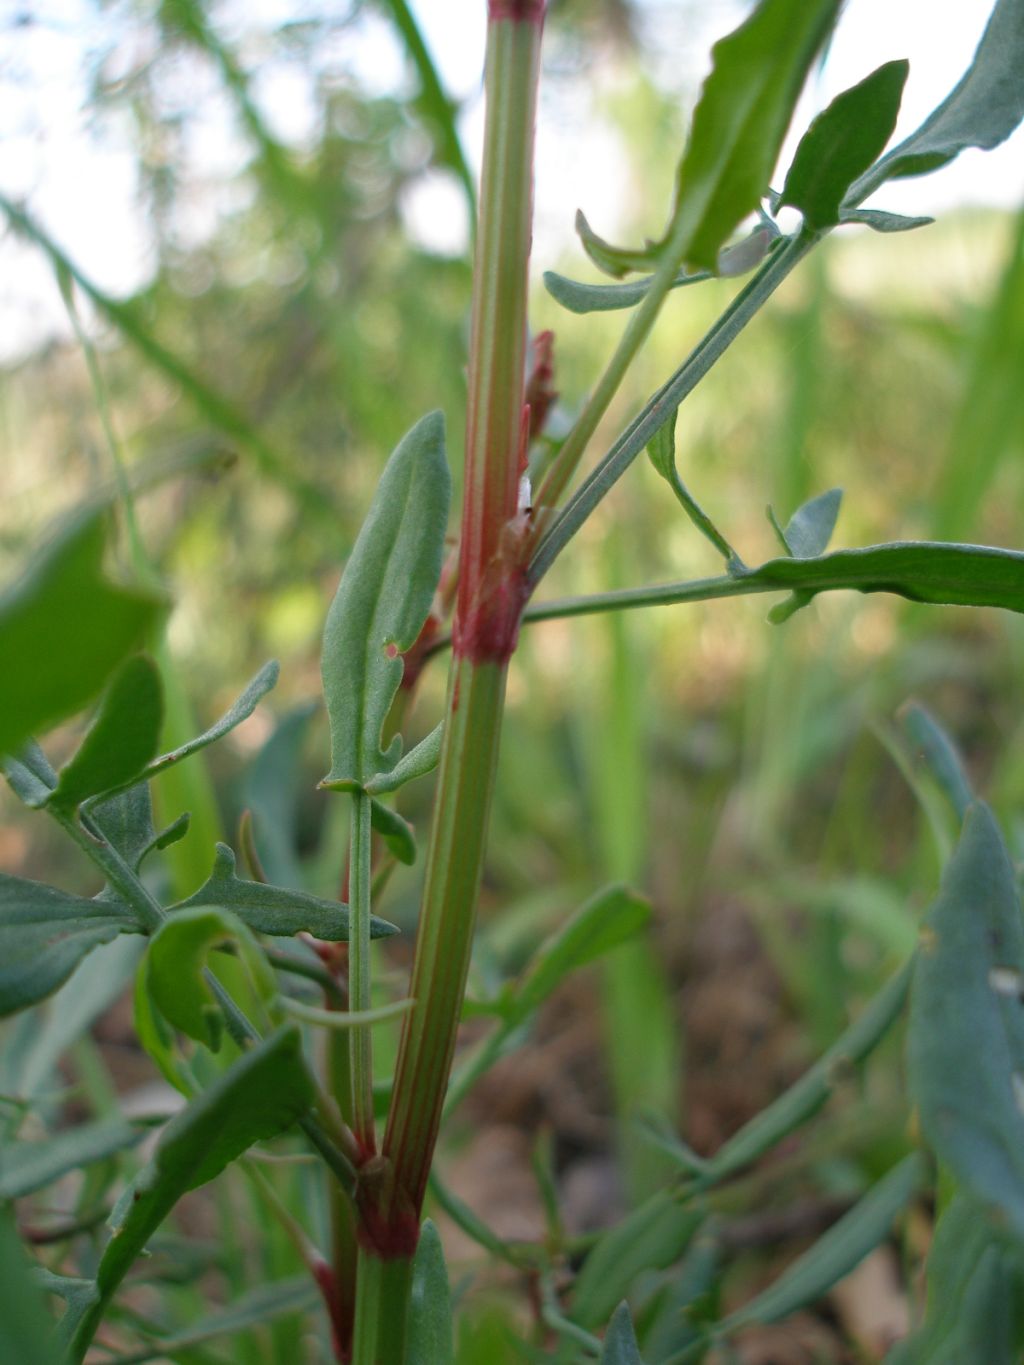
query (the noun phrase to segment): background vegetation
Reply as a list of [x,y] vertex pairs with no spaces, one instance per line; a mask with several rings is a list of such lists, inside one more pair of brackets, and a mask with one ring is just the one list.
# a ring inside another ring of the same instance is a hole
[[[470,276],[466,258],[432,249],[411,193],[442,167],[454,218],[466,173],[449,117],[408,46],[404,72],[392,89],[346,43],[404,11],[398,4],[243,21],[232,8],[168,0],[106,9],[101,43],[88,49],[89,119],[129,140],[152,237],[152,275],[131,298],[114,298],[75,275],[75,223],[32,245],[52,267],[79,332],[9,360],[0,374],[0,562],[8,579],[47,520],[113,477],[111,436],[130,470],[163,459],[187,470],[140,501],[139,554],[175,596],[169,643],[183,707],[210,722],[268,656],[282,661],[280,688],[190,782],[193,832],[166,855],[161,874],[189,891],[206,872],[211,832],[233,835],[247,806],[271,877],[334,896],[342,878],[345,826],[315,789],[328,747],[317,678],[322,618],[388,450],[424,410],[446,410],[453,472],[459,470]],[[711,1151],[827,1046],[913,946],[917,913],[933,898],[940,868],[928,819],[894,753],[895,713],[913,695],[943,719],[1022,857],[1024,779],[1017,681],[1024,658],[1024,624],[1011,613],[965,613],[837,593],[777,629],[755,599],[527,627],[513,666],[476,969],[481,981],[513,964],[603,877],[630,879],[655,903],[653,937],[553,998],[526,1048],[474,1090],[451,1129],[442,1166],[453,1189],[507,1239],[582,1238],[653,1187],[659,1158],[629,1121],[647,1106],[675,1115],[697,1151]],[[896,238],[843,228],[788,283],[688,406],[677,433],[683,474],[754,564],[775,551],[764,503],[786,517],[805,498],[837,484],[846,490],[836,545],[925,537],[1021,547],[1024,303],[1024,216],[975,209]],[[726,1292],[749,1294],[887,1167],[903,1141],[900,1047],[892,1042],[856,1094],[851,1087],[777,1164],[724,1196],[739,1258]],[[655,77],[647,17],[622,0],[553,6],[547,52],[556,106],[602,64],[598,117],[628,151],[627,229],[654,232],[687,110]],[[165,1103],[116,987],[129,965],[120,943],[102,951],[82,993],[95,1027],[65,1058],[56,1088],[30,1024],[7,1026],[0,1096],[45,1082],[52,1115],[150,1111]],[[714,572],[706,547],[638,464],[558,566],[545,593],[583,592]],[[249,1240],[237,1219],[247,1188],[238,1174],[182,1205],[178,1229],[163,1232],[165,1299],[141,1286],[131,1309],[147,1321],[195,1317],[196,1287],[172,1287],[191,1257],[206,1262],[211,1295],[229,1297],[254,1262],[275,1279],[293,1268],[294,1252],[274,1238]],[[875,1359],[908,1322],[904,1279],[891,1246],[871,1257],[864,1288],[838,1292],[823,1311],[753,1335],[742,1348],[747,1362]],[[460,1359],[504,1361],[531,1309],[520,1283],[441,1217],[453,1283],[467,1297]],[[724,281],[677,293],[607,422],[610,437],[714,319],[735,286]],[[540,287],[539,270],[580,263],[540,258],[531,327],[556,331],[556,434],[610,347],[618,322],[567,315]],[[0,791],[2,868],[89,895],[98,889],[63,845],[23,817]],[[297,1314],[225,1347],[174,1354],[187,1362],[326,1359],[309,1321]],[[300,137],[275,130],[261,75],[269,65],[298,79],[308,111]],[[225,170],[198,152],[218,106],[245,154]],[[74,1186],[50,1202],[18,1205],[21,1226],[40,1234],[83,1202]],[[417,868],[395,873],[385,914],[411,929],[417,903]],[[7,26],[10,84],[42,18],[29,7]],[[444,677],[435,665],[416,705],[419,732],[435,724]],[[924,1210],[907,1227],[906,1263],[919,1263],[931,1226]],[[31,241],[31,227],[10,204],[6,231]],[[428,797],[413,787],[406,813],[422,825]],[[386,950],[404,968],[407,945]]]

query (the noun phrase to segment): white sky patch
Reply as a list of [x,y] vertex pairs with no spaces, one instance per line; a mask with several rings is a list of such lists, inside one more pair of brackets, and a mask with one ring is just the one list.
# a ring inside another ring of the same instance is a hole
[[[131,4],[98,5],[92,0],[39,0],[28,8],[37,21],[20,30],[6,20],[0,72],[0,189],[27,207],[91,279],[114,296],[127,297],[148,282],[154,265],[151,231],[141,208],[130,132],[115,119],[89,120],[86,58],[115,32],[127,45],[144,41]],[[780,161],[775,181],[780,184],[801,132],[827,101],[889,59],[907,57],[912,65],[896,137],[910,131],[944,98],[968,65],[991,8],[990,0],[847,0],[824,70],[810,79]],[[598,112],[601,83],[616,76],[597,62],[572,82],[561,73],[542,88],[537,159],[535,260],[541,268],[554,264],[572,240],[575,209],[583,207],[598,231],[615,239],[628,198],[645,192],[635,181],[622,140]],[[203,109],[202,127],[178,150],[212,189],[190,209],[182,208],[181,243],[199,243],[215,228],[226,201],[215,192],[233,176],[248,154],[234,115],[212,72],[191,68],[185,58],[167,77],[166,100],[171,107],[183,100]],[[1024,135],[1020,132],[992,153],[967,152],[938,174],[889,184],[875,196],[877,205],[897,212],[938,214],[967,203],[1016,208],[1024,202]],[[485,22],[484,0],[410,0],[449,93],[463,104],[460,124],[470,165],[478,168],[483,128],[482,75]],[[682,97],[708,69],[710,43],[733,28],[748,7],[733,0],[643,0],[641,24],[654,45],[652,70]],[[59,294],[39,253],[8,236],[0,238],[1,361],[26,353],[50,336],[69,334]],[[321,63],[351,72],[371,94],[410,93],[415,77],[389,24],[369,13],[335,36]],[[252,89],[272,133],[299,150],[317,137],[317,108],[308,74],[287,57],[256,65]],[[401,205],[413,239],[431,250],[450,255],[464,249],[469,231],[458,191],[447,172],[430,171],[408,190]],[[299,0],[231,0],[217,9],[218,28],[229,45],[254,29],[327,11]],[[682,148],[674,145],[663,152],[674,163]],[[667,206],[652,206],[654,221]],[[685,40],[688,53],[672,50]]]

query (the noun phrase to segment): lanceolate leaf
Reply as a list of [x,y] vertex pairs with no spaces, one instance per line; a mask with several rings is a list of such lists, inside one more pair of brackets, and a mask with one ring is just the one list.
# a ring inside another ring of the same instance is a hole
[[764,0],[738,29],[713,47],[714,65],[695,110],[691,136],[680,167],[673,233],[681,231],[687,245],[684,259],[690,265],[714,271],[720,249],[745,216],[755,211],[766,192],[794,107],[809,68],[836,18],[839,0]]
[[780,196],[780,204],[793,206],[802,213],[805,225],[813,231],[834,225],[840,221],[840,205],[852,182],[872,165],[887,143],[895,126],[909,65],[905,60],[886,63],[854,87],[841,93],[812,123],[799,145]]
[[[307,1313],[314,1309],[321,1295],[307,1274],[302,1274],[287,1279],[259,1285],[225,1307],[215,1309],[173,1336],[159,1337],[146,1349],[117,1357],[117,1365],[142,1365],[147,1362],[179,1357],[184,1360],[186,1351],[223,1336],[244,1331],[287,1314]],[[200,1357],[196,1356],[197,1365],[202,1365]]]
[[643,1365],[638,1346],[628,1306],[624,1301],[614,1312],[604,1339],[599,1365]]
[[262,667],[228,711],[222,716],[205,732],[175,749],[154,759],[139,776],[140,780],[148,780],[222,738],[251,715],[260,701],[276,684],[279,674],[279,664],[275,661],[271,661]]
[[895,177],[921,174],[940,168],[968,147],[991,149],[1006,139],[1024,117],[1024,82],[1020,79],[1024,63],[1024,3],[1020,0],[997,0],[971,65],[952,92],[911,136],[904,140],[861,177],[850,190],[849,200],[856,204],[886,180]]
[[72,1361],[81,1361],[108,1301],[146,1244],[183,1194],[211,1180],[255,1142],[274,1136],[295,1122],[310,1106],[315,1096],[303,1057],[298,1029],[288,1026],[258,1043],[165,1127],[153,1158],[119,1204],[120,1218],[103,1253],[97,1272],[95,1299],[69,1310],[62,1324]]
[[909,1077],[923,1133],[941,1160],[949,1166],[962,1190],[984,1205],[1024,1244],[1024,929],[1014,870],[995,819],[986,805],[978,803],[969,808],[959,843],[947,868],[937,900],[928,920],[913,984],[908,1041]]
[[373,830],[380,835],[391,854],[400,862],[406,865],[412,865],[416,858],[416,846],[412,827],[400,815],[374,798],[371,803],[371,822]]
[[806,502],[796,511],[783,532],[783,539],[792,556],[798,559],[814,558],[822,555],[826,549],[833,533],[838,516],[842,497],[842,489],[834,488]]
[[21,580],[0,597],[0,706],[0,754],[14,753],[30,736],[77,712],[91,701],[124,658],[140,647],[166,607],[164,601],[140,590],[115,586],[102,574],[106,538],[104,513],[94,510],[70,523],[37,557]]
[[805,1253],[789,1266],[774,1284],[724,1320],[716,1330],[724,1336],[756,1321],[767,1324],[779,1321],[801,1308],[818,1300],[856,1267],[859,1262],[888,1236],[895,1218],[904,1210],[923,1184],[927,1164],[918,1153],[912,1153],[895,1167]]
[[424,1222],[414,1260],[412,1284],[409,1306],[408,1335],[406,1351],[406,1365],[452,1365],[454,1354],[452,1323],[452,1309],[447,1272],[440,1237],[434,1224],[429,1219]]
[[[218,844],[213,869],[209,878],[192,896],[173,907],[171,913],[197,906],[219,906],[229,909],[255,932],[286,937],[305,930],[321,940],[346,941],[349,933],[349,911],[347,905],[322,899],[311,894],[242,879],[235,873],[235,855],[227,845]],[[394,926],[376,917],[371,920],[371,937],[384,937],[397,932]]]
[[574,1284],[571,1314],[572,1320],[589,1329],[598,1329],[606,1323],[618,1304],[628,1293],[637,1276],[666,1268],[682,1256],[703,1219],[702,1213],[683,1206],[671,1191],[663,1190],[655,1194],[599,1239],[588,1255]]
[[97,796],[135,781],[157,751],[163,718],[163,697],[161,680],[155,663],[146,655],[138,655],[126,661],[115,674],[103,696],[97,715],[77,751],[61,772],[50,802],[57,806],[74,809],[89,797]]
[[828,589],[854,589],[863,592],[890,592],[916,601],[934,604],[992,606],[1024,613],[1024,553],[988,547],[932,542],[905,542],[832,552],[812,559],[779,558],[752,569],[737,568],[733,575],[739,582],[798,590],[811,596]]
[[14,1199],[35,1192],[72,1170],[79,1169],[137,1144],[145,1134],[145,1128],[116,1119],[81,1125],[44,1140],[6,1142],[4,1149],[4,1157],[0,1172],[0,1199]]
[[599,893],[586,903],[539,949],[516,994],[517,1012],[525,1016],[538,1007],[567,975],[633,938],[643,930],[651,916],[650,902],[618,885]]
[[412,646],[429,613],[440,573],[450,493],[442,414],[432,412],[409,431],[390,457],[332,603],[325,627],[322,662],[323,683],[332,736],[332,767],[322,785],[341,790],[356,790],[394,769],[402,753],[399,736],[382,750],[382,730],[405,668],[400,653]]
[[932,224],[936,220],[927,216],[909,216],[873,209],[847,209],[840,213],[839,224],[861,224],[881,233],[897,233],[911,230]]

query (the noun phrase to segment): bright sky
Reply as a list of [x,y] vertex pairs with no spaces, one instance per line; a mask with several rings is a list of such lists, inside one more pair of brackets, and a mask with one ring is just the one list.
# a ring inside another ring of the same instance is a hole
[[[101,140],[88,127],[82,55],[100,43],[127,8],[119,2],[98,13],[93,0],[38,0],[27,8],[38,21],[22,30],[5,21],[5,55],[0,64],[0,190],[27,201],[29,208],[90,277],[106,289],[123,296],[144,284],[153,265],[148,228],[135,203],[135,161],[126,135],[107,128]],[[970,59],[990,10],[989,0],[849,0],[823,71],[813,80],[794,121],[794,132],[779,164],[786,165],[796,139],[818,108],[885,60],[907,56],[912,64],[897,135],[910,131],[954,85]],[[616,74],[598,64],[586,81],[552,80],[542,106],[537,172],[535,260],[540,267],[555,263],[570,242],[575,209],[582,206],[597,230],[614,237],[629,176],[621,144],[597,111],[602,91]],[[893,211],[937,213],[968,202],[1014,207],[1024,204],[1024,136],[1020,132],[993,153],[965,152],[953,166],[924,179],[899,182],[884,189],[878,202]],[[469,156],[477,162],[482,129],[481,74],[485,0],[411,0],[450,92],[465,102],[463,130]],[[733,27],[745,7],[734,0],[644,0],[643,23],[657,57],[657,74],[669,88],[684,89],[705,73],[710,43]],[[38,253],[9,239],[0,241],[0,303],[6,323],[0,333],[0,360],[22,354],[36,343],[68,330],[51,272]],[[436,250],[458,250],[467,230],[458,192],[443,175],[429,175],[410,196],[405,210],[412,230]],[[347,39],[344,59],[363,81],[383,90],[401,88],[408,78],[401,53],[384,21],[369,15]],[[300,142],[310,125],[312,107],[300,72],[276,67],[261,73],[254,90],[271,128],[286,141]],[[224,98],[210,90],[202,147],[193,151],[213,176],[237,163],[240,148]],[[297,0],[231,0],[217,9],[218,20],[280,21],[317,7]],[[703,68],[688,67],[677,55],[683,46],[702,57]],[[193,223],[197,237],[212,223],[209,211]],[[681,149],[672,147],[664,153],[673,162]]]

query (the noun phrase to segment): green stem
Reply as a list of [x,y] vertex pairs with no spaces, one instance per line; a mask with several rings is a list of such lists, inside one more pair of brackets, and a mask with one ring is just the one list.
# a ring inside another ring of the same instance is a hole
[[[349,948],[350,980],[348,1007],[350,1011],[364,1013],[372,1008],[372,984],[370,955],[371,933],[371,800],[364,791],[353,793],[350,841],[349,902],[350,908],[350,944]],[[372,1085],[372,1041],[369,1023],[351,1028],[350,1036],[352,1087],[352,1124],[358,1140],[368,1155],[375,1150],[374,1117]]]
[[[543,0],[491,0],[486,69],[487,120],[476,257],[466,445],[466,471],[453,661],[449,681],[445,734],[410,994],[417,1002],[403,1027],[384,1147],[387,1173],[363,1223],[381,1257],[407,1269],[418,1238],[419,1219],[439,1126],[464,994],[496,767],[508,660],[514,647],[523,600],[522,547],[515,532],[523,427],[527,276],[532,220],[533,137]],[[390,1365],[402,1358],[380,1355]]]
[[545,531],[530,561],[528,577],[531,588],[537,584],[562,550],[649,441],[708,372],[793,269],[805,257],[819,239],[816,234],[800,233],[775,250],[672,377],[660,388],[631,423]]
[[399,1259],[383,1260],[361,1249],[358,1261],[354,1340],[351,1365],[406,1365],[407,1309],[411,1279],[411,1260]]
[[601,419],[607,410],[625,375],[651,331],[668,294],[678,282],[678,274],[692,227],[686,215],[676,215],[678,219],[640,305],[634,310],[612,357],[563,444],[535,496],[535,505],[539,514],[538,525],[543,528],[545,512],[556,507]]

